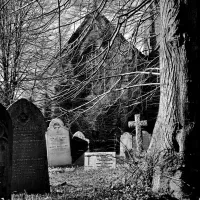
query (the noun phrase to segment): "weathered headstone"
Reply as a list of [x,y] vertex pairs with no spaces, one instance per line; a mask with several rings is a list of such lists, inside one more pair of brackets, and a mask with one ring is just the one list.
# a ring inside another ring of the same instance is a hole
[[86,170],[91,169],[108,168],[116,168],[116,152],[86,152],[85,154],[84,165],[84,169]]
[[142,131],[143,143],[143,149],[146,151],[148,148],[150,144],[151,139],[151,135],[146,131],[144,130]]
[[78,137],[84,140],[85,139],[86,139],[84,134],[80,131],[78,131],[74,133],[73,137]]
[[125,152],[127,152],[133,148],[133,137],[130,133],[126,132],[125,133],[124,132],[122,136],[121,134],[120,143],[120,156],[121,156],[125,157]]
[[[147,131],[143,130],[142,133],[142,147],[144,151],[147,151],[148,148],[151,140],[151,136]],[[137,149],[136,141],[136,137],[134,135],[133,137],[133,149]]]
[[46,193],[50,192],[49,180],[48,169],[47,157],[46,144],[45,138],[46,126],[43,115],[37,107],[32,103],[25,99],[20,99],[8,108],[13,124],[13,156],[12,160],[13,164],[12,169],[12,175],[11,188],[12,192],[20,193],[25,191],[28,193]]
[[69,133],[68,129],[64,126],[64,124],[60,119],[56,118],[50,122],[48,129],[46,133],[47,155],[48,159],[48,165],[51,166],[60,166],[71,165],[72,163],[71,151],[70,144],[70,140]]
[[140,121],[140,114],[136,114],[135,117],[135,121],[130,121],[128,122],[128,126],[131,127],[135,126],[136,132],[136,139],[137,151],[138,153],[142,152],[143,149],[142,142],[143,144],[142,139],[141,126],[147,126],[147,122],[146,120],[142,121]]
[[12,124],[11,119],[6,109],[0,104],[0,199],[11,199],[11,179],[12,155],[12,139],[13,135],[12,128]]

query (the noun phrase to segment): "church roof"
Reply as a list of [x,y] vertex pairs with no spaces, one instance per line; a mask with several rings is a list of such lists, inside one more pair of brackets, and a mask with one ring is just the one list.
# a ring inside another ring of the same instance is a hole
[[[112,24],[104,15],[100,14],[98,14],[95,18],[93,14],[89,14],[87,15],[86,15],[83,21],[73,34],[71,36],[65,45],[61,53],[63,61],[63,62],[67,63],[68,61],[72,61],[75,56],[76,55],[81,56],[86,49],[88,49],[94,45],[99,47],[106,48],[111,40],[112,36],[116,29],[115,25]],[[122,46],[126,46],[126,51],[128,48],[130,52],[135,55],[135,54],[139,55],[140,58],[145,58],[145,56],[137,49],[127,41],[121,33],[117,33],[116,36],[115,41]],[[54,59],[54,60],[51,64],[56,65],[54,64],[60,60],[55,58],[59,58],[60,54],[57,54]],[[133,56],[132,54],[131,57]]]

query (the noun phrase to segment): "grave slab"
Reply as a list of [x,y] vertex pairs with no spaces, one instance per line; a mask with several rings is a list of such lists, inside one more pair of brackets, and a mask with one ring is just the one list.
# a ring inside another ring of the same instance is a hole
[[116,168],[116,152],[85,152],[84,161],[84,169],[87,170],[91,169],[108,168]]

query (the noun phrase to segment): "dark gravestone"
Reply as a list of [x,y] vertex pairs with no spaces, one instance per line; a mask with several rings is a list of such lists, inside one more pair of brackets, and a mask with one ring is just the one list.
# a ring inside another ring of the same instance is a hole
[[13,124],[13,160],[11,188],[12,192],[20,193],[25,191],[28,193],[46,193],[50,192],[47,156],[46,143],[45,138],[46,126],[43,115],[37,107],[33,104],[25,99],[20,99],[8,108]]
[[113,128],[107,135],[105,147],[106,147],[105,152],[116,152],[117,146],[117,139],[116,132],[116,128]]
[[75,136],[74,136],[71,141],[71,149],[72,161],[73,165],[77,160],[78,159],[88,150],[88,143],[87,141]]
[[8,113],[4,107],[0,104],[0,199],[11,199],[11,179],[12,155],[12,135],[13,137],[12,130],[12,124],[11,119]]
[[110,140],[111,141],[113,142],[110,144],[114,146],[111,146],[111,151],[117,152],[115,153],[118,154],[120,153],[120,138],[122,133],[121,132],[120,128],[116,127],[114,127],[110,132],[109,136],[111,137]]

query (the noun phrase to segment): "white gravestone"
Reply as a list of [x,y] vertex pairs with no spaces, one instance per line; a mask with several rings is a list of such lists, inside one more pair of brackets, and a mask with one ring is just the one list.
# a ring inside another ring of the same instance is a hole
[[84,162],[84,169],[86,170],[91,169],[108,168],[116,168],[116,152],[87,152],[85,153]]
[[122,134],[120,138],[120,156],[121,156],[125,157],[125,151],[128,151],[132,149],[133,147],[133,137],[130,133],[126,132]]
[[61,166],[68,165],[72,164],[71,150],[70,145],[70,141],[69,132],[67,128],[66,128],[61,120],[57,118],[54,118],[50,123],[46,133],[47,154],[48,160],[48,165],[51,166]]

